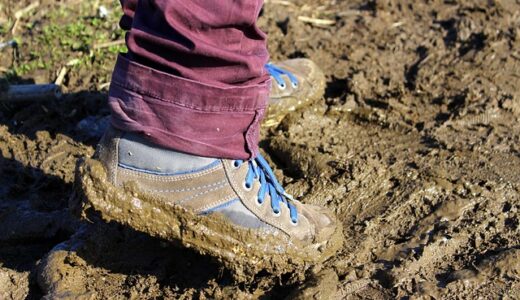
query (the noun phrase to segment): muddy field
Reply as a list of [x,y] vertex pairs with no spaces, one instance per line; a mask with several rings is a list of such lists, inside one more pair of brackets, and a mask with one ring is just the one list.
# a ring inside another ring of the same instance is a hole
[[[326,96],[309,108],[289,114],[278,127],[264,130],[261,146],[290,191],[307,203],[318,203],[333,209],[342,221],[346,242],[340,253],[325,264],[314,268],[297,281],[260,274],[249,284],[234,284],[228,271],[206,257],[113,224],[99,225],[77,219],[67,210],[76,159],[90,155],[106,123],[106,91],[117,51],[125,50],[119,43],[123,35],[117,28],[118,3],[103,1],[44,1],[30,10],[30,1],[0,0],[0,42],[16,37],[19,47],[0,50],[1,83],[61,81],[66,94],[60,101],[14,105],[0,102],[0,299],[48,299],[249,298],[394,299],[520,299],[520,123],[520,1],[310,1],[267,1],[260,19],[261,27],[270,35],[269,46],[273,60],[308,56],[319,64],[327,75]],[[108,16],[100,15],[100,5],[106,5]]]

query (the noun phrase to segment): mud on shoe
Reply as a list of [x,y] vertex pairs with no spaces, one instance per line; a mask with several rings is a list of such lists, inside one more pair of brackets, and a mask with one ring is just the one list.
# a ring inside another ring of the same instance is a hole
[[265,270],[273,274],[281,274],[302,270],[328,259],[340,248],[343,240],[342,231],[334,216],[324,208],[300,203],[285,192],[262,156],[246,161],[207,158],[189,155],[153,146],[137,135],[121,132],[110,127],[98,146],[95,159],[85,159],[77,165],[75,192],[70,202],[72,210],[89,219],[100,218],[106,221],[114,221],[151,235],[173,241],[192,248],[200,253],[213,256],[232,272],[237,281],[249,281],[259,270]]
[[270,63],[265,66],[271,76],[272,83],[268,111],[263,122],[263,126],[270,127],[278,125],[281,121],[288,113],[309,105],[318,100],[323,96],[325,88],[325,76],[318,66],[312,61],[308,59],[299,58],[287,60],[274,64]]

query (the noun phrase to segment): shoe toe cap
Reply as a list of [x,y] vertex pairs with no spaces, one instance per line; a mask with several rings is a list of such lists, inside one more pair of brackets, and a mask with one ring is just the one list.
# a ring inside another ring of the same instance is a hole
[[320,206],[312,205],[305,205],[302,211],[302,213],[309,221],[312,225],[314,229],[314,236],[316,241],[325,240],[329,238],[334,232],[338,223],[336,218],[334,214],[328,209]]

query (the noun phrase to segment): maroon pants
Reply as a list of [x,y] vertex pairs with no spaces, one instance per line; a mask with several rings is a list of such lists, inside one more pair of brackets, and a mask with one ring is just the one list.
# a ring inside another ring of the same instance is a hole
[[155,143],[164,147],[187,153],[210,157],[237,159],[246,159],[256,156],[258,149],[259,125],[266,109],[269,96],[270,79],[264,67],[269,58],[266,46],[266,35],[255,25],[264,0],[238,0],[230,1],[196,0],[121,0],[124,12],[120,25],[127,31],[126,40],[129,52],[118,56],[109,93],[109,104],[112,114],[112,125],[124,131],[142,133]]

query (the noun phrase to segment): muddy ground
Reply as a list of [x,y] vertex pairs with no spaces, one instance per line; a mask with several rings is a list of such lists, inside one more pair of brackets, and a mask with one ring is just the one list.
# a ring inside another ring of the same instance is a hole
[[[332,208],[342,220],[346,241],[341,253],[294,284],[262,273],[251,285],[235,284],[228,273],[210,259],[116,225],[97,225],[78,220],[67,211],[76,159],[91,155],[106,119],[106,89],[116,53],[125,47],[111,42],[120,40],[123,34],[117,29],[118,3],[103,1],[44,1],[15,20],[14,15],[32,2],[0,0],[0,41],[16,37],[20,47],[0,51],[1,82],[53,82],[64,72],[62,84],[67,95],[59,101],[18,105],[0,104],[0,299],[79,298],[85,299],[130,298],[268,298],[377,299],[398,298],[445,299],[520,299],[520,124],[520,1],[310,1],[267,1],[260,19],[261,27],[270,35],[269,47],[274,60],[306,56],[318,62],[327,75],[326,96],[312,107],[289,114],[278,127],[264,131],[261,145],[290,191],[308,203],[318,203]],[[110,16],[99,17],[99,6],[105,4]]]

